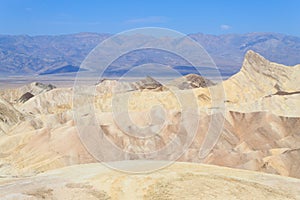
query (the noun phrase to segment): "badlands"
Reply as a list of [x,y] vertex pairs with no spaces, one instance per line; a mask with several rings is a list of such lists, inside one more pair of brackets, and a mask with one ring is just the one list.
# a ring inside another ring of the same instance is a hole
[[[33,83],[17,88],[4,89],[0,91],[0,199],[263,199],[300,199],[300,65],[286,66],[269,61],[253,51],[247,51],[241,70],[230,78],[219,83],[214,83],[196,75],[189,75],[164,85],[149,77],[133,83],[104,80],[93,86],[86,87],[60,88],[40,83]],[[139,171],[160,165],[167,160],[176,162],[152,173],[130,174],[110,169],[98,162],[113,163],[125,168]],[[101,137],[111,142],[117,151],[102,144]],[[127,110],[135,126],[127,122],[125,116]],[[103,130],[98,135],[94,135],[94,129]],[[166,150],[156,154],[150,153],[162,149]],[[93,120],[93,126],[86,124]]]

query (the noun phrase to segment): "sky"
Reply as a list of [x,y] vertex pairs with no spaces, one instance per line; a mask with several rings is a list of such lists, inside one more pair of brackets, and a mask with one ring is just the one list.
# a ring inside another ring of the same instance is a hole
[[130,29],[144,27],[162,27],[176,30],[185,34],[202,32],[201,33],[220,35],[219,34],[239,33],[258,32],[273,32],[282,33],[290,35],[300,36],[300,13],[299,15],[300,4],[300,0],[180,0],[107,0],[105,1],[99,0],[0,0],[0,34],[21,35],[53,35],[83,32],[118,33]]

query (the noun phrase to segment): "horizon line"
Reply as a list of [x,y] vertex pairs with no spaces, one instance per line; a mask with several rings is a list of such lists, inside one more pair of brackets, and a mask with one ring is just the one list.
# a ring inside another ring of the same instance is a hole
[[[0,36],[24,36],[33,37],[50,36],[60,36],[73,35],[88,34],[92,34],[103,35],[112,36],[118,34],[118,33],[99,32],[89,32],[84,31],[80,32],[64,33],[54,34],[50,34],[52,33],[46,34],[14,34],[0,33]],[[187,36],[200,34],[207,35],[215,36],[234,35],[240,35],[259,34],[275,34],[289,36],[295,37],[299,37],[300,39],[300,36],[296,35],[289,34],[280,32],[267,32],[261,31],[263,32],[256,31],[252,31],[254,32],[236,33],[226,33],[214,34],[201,32],[187,33],[189,34],[182,33]]]

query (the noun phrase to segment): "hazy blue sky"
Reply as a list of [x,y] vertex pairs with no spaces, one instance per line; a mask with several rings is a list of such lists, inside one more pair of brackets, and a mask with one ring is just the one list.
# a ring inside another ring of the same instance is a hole
[[80,0],[0,0],[0,34],[27,34],[31,35],[50,34],[62,34],[80,32],[100,32],[115,33],[133,28],[148,26],[155,26],[169,28],[185,33],[191,33],[200,32],[214,34],[234,33],[257,32],[277,32],[300,36],[300,0],[202,0],[196,0],[192,1],[186,0],[181,1],[171,0],[139,0],[134,1],[126,0],[121,1],[111,0],[104,1]]

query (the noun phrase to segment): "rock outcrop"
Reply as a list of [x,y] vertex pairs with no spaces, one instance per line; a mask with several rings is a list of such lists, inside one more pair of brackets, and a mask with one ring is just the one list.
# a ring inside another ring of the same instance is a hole
[[271,62],[267,60],[260,55],[250,50],[245,56],[242,68],[237,74],[227,80],[223,82],[226,92],[227,99],[229,102],[248,103],[252,102],[261,98],[268,97],[274,95],[278,92],[295,92],[300,91],[300,78],[296,78],[300,76],[300,64],[292,67],[279,64]]
[[21,96],[18,101],[18,102],[23,103],[27,101],[31,98],[35,96],[29,92],[27,92]]
[[13,89],[8,89],[0,91],[1,98],[11,103],[16,103],[22,96],[26,94],[27,96],[29,95],[25,93],[30,93],[30,94],[35,96],[46,92],[56,88],[57,87],[51,84],[46,84],[37,82],[33,82],[33,83],[26,85],[16,89],[12,88]]
[[186,89],[201,88],[199,87],[203,88],[215,85],[212,81],[196,74],[189,74],[187,75],[182,77],[174,80],[169,83],[168,85],[170,86],[174,86],[182,90]]
[[24,120],[24,116],[18,111],[9,103],[4,100],[0,99],[0,136],[2,132],[3,133],[9,133],[10,130],[21,121]]
[[96,87],[96,90],[100,93],[121,93],[133,91],[142,91],[146,90],[155,91],[160,91],[164,90],[164,89],[163,85],[150,76],[148,76],[143,79],[136,81],[119,81],[111,79],[104,79],[99,82]]
[[146,78],[139,81],[137,81],[133,83],[132,82],[132,86],[138,90],[143,90],[145,89],[152,90],[160,88],[162,88],[162,84],[157,81],[151,77],[149,76],[146,77]]

